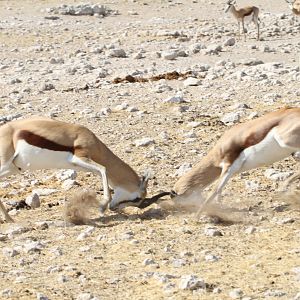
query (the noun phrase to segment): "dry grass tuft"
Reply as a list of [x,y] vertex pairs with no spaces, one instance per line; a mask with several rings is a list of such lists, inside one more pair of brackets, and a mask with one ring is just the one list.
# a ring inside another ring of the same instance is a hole
[[78,225],[90,224],[91,222],[89,217],[93,208],[99,207],[99,202],[96,196],[96,192],[91,190],[84,190],[80,191],[76,190],[70,197],[66,202],[65,206],[64,215],[65,221]]

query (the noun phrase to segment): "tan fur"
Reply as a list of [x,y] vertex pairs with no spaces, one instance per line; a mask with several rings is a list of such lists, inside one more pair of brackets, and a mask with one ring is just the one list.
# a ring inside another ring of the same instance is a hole
[[289,5],[292,11],[295,15],[300,15],[300,0],[293,0],[295,1],[291,0],[292,1],[287,0],[286,1]]
[[295,0],[293,4],[293,8],[292,10],[294,14],[299,15],[300,15],[300,0]]
[[[111,186],[122,186],[126,185],[126,188],[132,191],[139,185],[140,179],[130,166],[120,159],[87,128],[83,126],[45,118],[36,118],[32,119],[18,120],[6,124],[0,128],[0,136],[1,154],[1,165],[13,155],[17,141],[18,131],[23,130],[28,130],[36,134],[44,137],[59,144],[67,146],[73,146],[76,148],[75,152],[76,156],[90,159],[95,162],[106,167],[107,172]],[[4,148],[3,144],[6,144]]]
[[[30,119],[18,120],[10,122],[0,127],[0,178],[14,173],[18,171],[13,162],[14,157],[18,140],[24,136],[24,132],[29,132],[34,138],[36,143],[41,142],[45,143],[40,147],[43,148],[47,142],[52,143],[52,147],[60,146],[60,148],[66,147],[66,149],[71,149],[72,153],[81,160],[103,169],[107,175],[109,184],[113,188],[117,187],[125,190],[131,193],[141,190],[141,180],[134,170],[127,164],[117,156],[88,129],[80,125],[72,124],[46,118],[32,118]],[[0,210],[4,213],[6,220],[11,220],[1,202]],[[9,172],[5,172],[4,167],[9,164]],[[110,193],[106,192],[108,195],[104,195],[108,200]],[[140,197],[146,196],[144,192]],[[108,187],[104,190],[108,191]]]
[[238,21],[238,25],[239,33],[240,35],[240,23],[242,23],[242,27],[244,36],[244,39],[246,39],[245,29],[244,22],[244,18],[248,16],[252,16],[252,20],[256,26],[257,28],[257,40],[261,39],[260,38],[259,23],[259,8],[255,6],[249,6],[238,9],[234,6],[235,1],[229,1],[228,4],[230,7],[229,6],[229,10],[237,21]]
[[198,189],[200,191],[218,178],[222,174],[222,176],[235,161],[243,150],[262,141],[271,129],[276,127],[278,135],[283,142],[288,146],[300,149],[300,108],[286,108],[273,112],[269,113],[259,118],[235,126],[228,130],[219,140],[216,144],[202,160],[186,174],[181,177],[174,185],[174,191],[179,195],[186,195],[190,194]]

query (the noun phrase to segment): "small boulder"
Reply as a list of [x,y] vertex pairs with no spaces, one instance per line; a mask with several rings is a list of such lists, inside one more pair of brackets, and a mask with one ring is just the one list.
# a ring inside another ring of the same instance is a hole
[[40,207],[41,204],[39,195],[36,193],[32,193],[32,195],[28,196],[25,201],[26,204],[32,208],[36,208]]

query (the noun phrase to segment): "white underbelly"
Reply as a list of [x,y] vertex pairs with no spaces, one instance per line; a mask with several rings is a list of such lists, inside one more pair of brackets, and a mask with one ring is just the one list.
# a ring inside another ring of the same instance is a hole
[[16,158],[14,159],[14,163],[19,169],[24,170],[54,169],[74,169],[74,165],[70,161],[73,155],[71,152],[57,151],[50,150],[37,147],[29,144],[24,140],[20,140],[17,144],[16,151]]
[[252,15],[246,16],[244,18],[244,22],[245,24],[249,23],[253,21],[253,14],[250,14]]
[[255,168],[265,165],[268,165],[281,160],[288,156],[294,152],[300,149],[290,147],[285,145],[280,139],[276,133],[276,128],[273,128],[266,136],[261,142],[253,146],[247,148],[240,154],[245,160],[242,166],[241,172]]

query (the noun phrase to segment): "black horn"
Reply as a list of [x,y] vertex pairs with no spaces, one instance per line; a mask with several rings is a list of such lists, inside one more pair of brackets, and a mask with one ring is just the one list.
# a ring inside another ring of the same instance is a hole
[[143,208],[145,208],[151,205],[152,204],[157,202],[158,200],[159,199],[165,196],[170,195],[173,193],[171,192],[164,192],[157,194],[150,198],[146,198],[140,203],[138,207],[142,209]]

